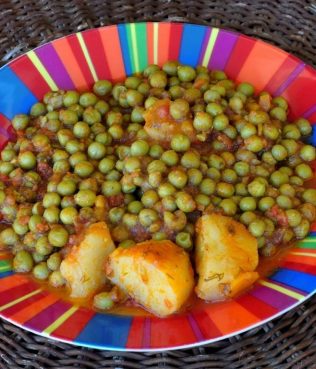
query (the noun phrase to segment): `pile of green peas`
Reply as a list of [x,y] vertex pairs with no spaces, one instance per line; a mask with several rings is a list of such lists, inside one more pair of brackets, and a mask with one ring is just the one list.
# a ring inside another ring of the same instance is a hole
[[[269,256],[276,252],[277,246],[306,236],[316,216],[316,190],[304,186],[305,182],[312,179],[313,173],[309,163],[315,159],[315,147],[305,143],[312,130],[310,123],[302,118],[288,122],[288,105],[284,97],[272,97],[266,91],[256,95],[254,87],[248,83],[235,83],[221,71],[210,71],[201,66],[195,68],[170,60],[161,66],[150,65],[142,72],[126,78],[123,82],[114,84],[106,80],[97,81],[90,92],[65,91],[47,92],[42,101],[32,105],[29,115],[20,114],[13,117],[12,124],[17,133],[16,140],[9,142],[1,153],[0,170],[0,212],[5,226],[0,235],[1,244],[11,248],[14,254],[13,267],[18,272],[32,272],[36,278],[49,281],[55,287],[63,286],[65,282],[59,270],[65,247],[75,243],[77,234],[85,225],[106,220],[116,245],[131,247],[136,243],[147,239],[171,239],[189,252],[194,246],[195,222],[203,213],[216,212],[233,217],[243,223],[257,240],[261,255]],[[180,124],[183,120],[191,120],[195,135],[195,141],[181,132],[160,142],[153,140],[146,131],[144,113],[155,107],[156,101],[169,100],[170,106],[167,119]]]

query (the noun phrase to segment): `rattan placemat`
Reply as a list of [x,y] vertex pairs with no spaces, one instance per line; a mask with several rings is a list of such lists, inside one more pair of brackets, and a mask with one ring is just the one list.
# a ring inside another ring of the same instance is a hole
[[[5,62],[38,45],[64,35],[89,28],[116,23],[137,21],[164,20],[198,23],[231,29],[265,40],[291,52],[310,64],[316,65],[316,3],[312,0],[211,1],[205,0],[69,0],[51,1],[45,0],[0,0],[0,61]],[[191,349],[160,353],[123,353],[86,349],[50,340],[22,330],[0,319],[0,369],[45,369],[56,368],[63,369],[92,368],[121,369],[165,368],[202,369],[206,368],[249,369],[271,368],[276,369],[316,369],[316,296],[296,309],[269,323],[243,334],[207,346]]]

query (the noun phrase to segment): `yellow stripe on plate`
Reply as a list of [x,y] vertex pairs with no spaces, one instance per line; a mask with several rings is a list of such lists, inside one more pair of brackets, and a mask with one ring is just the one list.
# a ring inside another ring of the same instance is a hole
[[54,81],[34,51],[32,50],[27,53],[28,56],[34,65],[45,80],[49,86],[51,90],[56,91],[58,90],[58,88]]
[[208,66],[213,50],[219,31],[219,29],[217,28],[213,28],[208,42],[207,48],[206,48],[202,63],[203,66]]
[[316,253],[302,252],[290,252],[291,255],[306,256],[316,258]]
[[80,32],[76,34],[79,41],[80,45],[86,59],[87,63],[92,75],[95,82],[99,79],[98,78],[93,64],[91,59],[87,48],[84,40],[81,33]]
[[139,66],[138,51],[137,53],[138,48],[137,44],[136,27],[135,23],[132,23],[130,26],[131,36],[132,46],[132,50],[134,63],[135,71],[133,72],[139,72],[140,67]]
[[305,298],[305,296],[293,291],[287,289],[276,284],[262,280],[260,280],[257,282],[264,286],[268,287],[272,289],[282,293],[295,299],[300,300]]
[[30,292],[30,293],[19,298],[4,305],[0,306],[0,312],[12,306],[16,305],[16,304],[25,300],[37,294],[43,290],[41,289],[37,289],[37,290]]
[[78,308],[77,306],[73,306],[63,314],[55,321],[44,330],[43,333],[50,334],[55,330],[62,324],[72,315],[78,310]]
[[159,27],[158,23],[155,22],[153,25],[153,47],[154,45],[153,56],[154,64],[158,64],[158,27]]

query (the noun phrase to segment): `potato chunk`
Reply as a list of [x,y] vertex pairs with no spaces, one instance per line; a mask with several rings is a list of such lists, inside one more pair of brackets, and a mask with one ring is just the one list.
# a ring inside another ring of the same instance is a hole
[[73,246],[70,252],[62,262],[60,269],[61,273],[66,280],[71,290],[71,297],[78,298],[84,298],[90,296],[103,286],[106,280],[103,269],[106,258],[115,248],[115,247],[107,226],[105,222],[99,222],[89,226],[85,232],[84,237],[78,246]]
[[257,241],[242,224],[228,217],[217,214],[211,214],[209,215],[203,215],[198,221],[196,225],[196,269],[199,276],[196,292],[199,297],[206,300],[220,300],[231,297],[248,287],[258,278],[258,273],[254,271],[258,264],[258,258]]
[[185,251],[170,241],[158,241],[150,240],[135,245],[129,248],[117,248],[108,258],[106,266],[106,274],[109,279],[131,297],[138,303],[151,312],[159,316],[163,317],[178,311],[179,309],[191,294],[194,284],[193,272],[188,255]]
[[170,109],[170,100],[165,99],[163,100],[158,100],[148,109],[144,115],[145,120],[145,124],[144,128],[145,130],[151,138],[162,143],[167,143],[171,141],[172,137],[176,134],[182,133],[188,136],[191,141],[196,141],[196,133],[193,127],[192,119],[188,117],[179,121],[172,118],[169,111]]

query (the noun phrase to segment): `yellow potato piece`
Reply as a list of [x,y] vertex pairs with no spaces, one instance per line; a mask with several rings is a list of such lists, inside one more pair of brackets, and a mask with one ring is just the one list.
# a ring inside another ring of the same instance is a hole
[[255,270],[258,264],[258,256],[257,241],[242,224],[228,217],[217,214],[210,214],[201,216],[196,225],[196,247],[195,251],[196,263],[196,269],[199,276],[196,292],[199,297],[207,301],[220,300],[232,297],[253,284],[258,277],[258,273]]
[[115,247],[107,226],[105,222],[99,222],[89,226],[85,232],[84,237],[78,246],[74,246],[66,257],[62,262],[60,268],[61,273],[66,280],[71,290],[71,297],[78,298],[84,298],[90,296],[103,286],[106,280],[103,269],[106,258],[115,248]]
[[138,244],[129,248],[117,248],[108,258],[106,266],[106,274],[109,279],[138,303],[151,312],[162,317],[166,316],[178,311],[191,294],[194,286],[194,280],[193,273],[188,254],[182,249],[170,241],[160,241],[150,240]]

